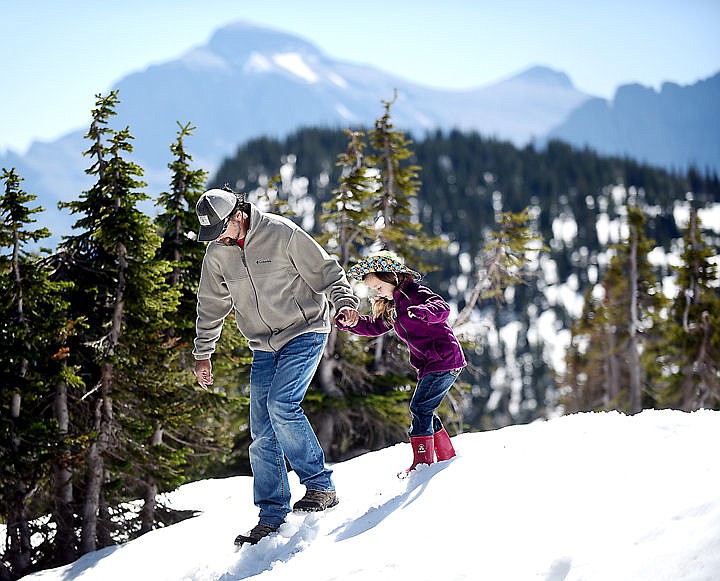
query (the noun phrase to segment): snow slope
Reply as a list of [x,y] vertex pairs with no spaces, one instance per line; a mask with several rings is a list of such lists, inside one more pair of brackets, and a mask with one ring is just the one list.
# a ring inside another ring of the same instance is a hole
[[[251,578],[266,581],[311,579],[315,581],[528,580],[634,580],[720,580],[720,465],[716,453],[720,435],[720,411],[692,412],[650,410],[633,417],[613,412],[577,414],[523,426],[514,426],[491,432],[458,435],[453,439],[459,456],[450,461],[421,468],[403,482],[394,475],[409,462],[409,444],[401,444],[335,465],[334,479],[342,502],[323,515],[291,515],[277,535],[236,551],[233,545],[234,536],[257,523],[249,476],[191,483],[167,496],[175,507],[203,510],[200,516],[148,534],[132,542],[84,556],[74,564],[26,577],[35,581],[91,581],[234,580]],[[296,479],[292,481],[294,500],[305,492]]]

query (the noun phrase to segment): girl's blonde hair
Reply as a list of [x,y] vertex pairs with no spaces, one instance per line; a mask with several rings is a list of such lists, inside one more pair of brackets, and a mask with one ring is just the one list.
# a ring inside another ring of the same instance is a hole
[[[381,297],[375,297],[372,301],[372,314],[374,319],[381,319],[390,326],[393,326],[397,317],[396,305],[394,300]],[[407,280],[412,278],[410,274],[386,271],[368,273],[364,278],[370,274],[374,275],[383,282],[391,284],[397,287],[404,283]]]

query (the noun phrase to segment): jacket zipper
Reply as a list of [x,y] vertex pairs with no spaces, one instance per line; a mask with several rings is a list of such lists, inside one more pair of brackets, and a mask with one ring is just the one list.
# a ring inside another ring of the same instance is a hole
[[273,329],[266,321],[263,317],[260,311],[259,304],[259,299],[257,289],[255,285],[248,266],[246,258],[245,249],[242,247],[240,247],[241,257],[244,266],[245,266],[254,294],[256,301],[258,317],[269,330],[268,345],[274,352],[275,350],[271,344],[271,340],[273,333]]
[[406,327],[398,320],[397,323],[403,330],[405,333],[407,338],[406,343],[411,351],[415,351],[418,356],[424,359],[425,355],[422,352],[412,345],[410,338],[410,334],[408,332]]

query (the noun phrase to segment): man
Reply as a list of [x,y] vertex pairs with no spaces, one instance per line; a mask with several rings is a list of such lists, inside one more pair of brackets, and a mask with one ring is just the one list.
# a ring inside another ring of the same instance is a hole
[[353,294],[343,269],[306,232],[286,218],[261,211],[244,198],[224,189],[211,189],[200,197],[196,209],[200,225],[198,240],[209,242],[203,261],[198,293],[196,336],[193,354],[196,360],[195,375],[203,390],[213,383],[211,359],[226,316],[234,310],[238,327],[246,338],[253,353],[250,380],[250,422],[252,442],[249,451],[254,480],[254,501],[259,510],[259,522],[250,532],[235,538],[236,545],[253,544],[279,528],[290,509],[290,493],[285,457],[306,487],[306,495],[292,507],[299,511],[321,511],[336,505],[338,498],[318,440],[301,407],[301,403],[321,358],[330,329],[331,305],[344,321],[356,322],[358,301]]

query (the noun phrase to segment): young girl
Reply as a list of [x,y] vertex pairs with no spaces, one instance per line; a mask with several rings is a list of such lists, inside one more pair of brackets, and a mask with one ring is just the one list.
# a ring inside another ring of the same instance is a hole
[[409,468],[397,475],[402,479],[419,464],[431,464],[436,456],[439,462],[456,456],[453,445],[436,412],[442,400],[452,386],[466,362],[461,346],[447,322],[450,307],[442,298],[418,282],[422,277],[419,273],[407,268],[395,254],[385,251],[370,255],[348,270],[348,277],[364,282],[374,293],[372,316],[348,317],[340,315],[335,320],[339,328],[363,336],[379,336],[394,328],[398,336],[408,345],[411,365],[417,369],[418,382],[410,403],[412,421],[409,434],[413,452],[413,461]]

